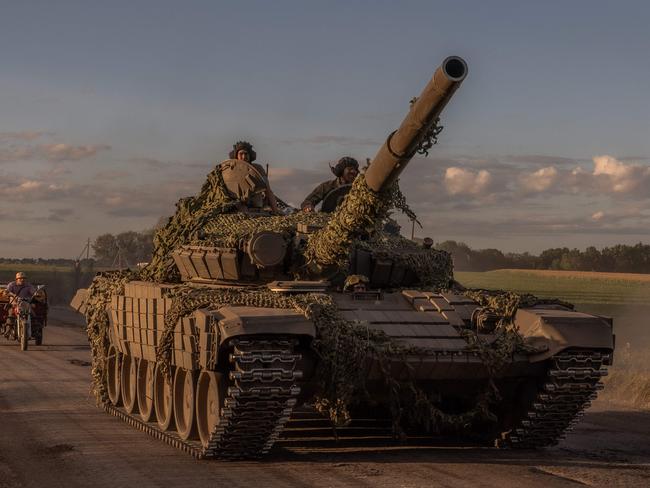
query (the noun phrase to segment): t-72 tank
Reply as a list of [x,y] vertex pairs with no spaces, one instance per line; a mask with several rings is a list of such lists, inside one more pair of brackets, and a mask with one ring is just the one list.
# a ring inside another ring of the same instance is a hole
[[406,208],[397,179],[415,154],[430,149],[438,132],[438,116],[467,74],[467,64],[459,57],[448,57],[437,70],[396,131],[391,134],[333,214],[294,212],[276,216],[263,206],[268,183],[262,167],[231,159],[215,167],[198,195],[178,201],[176,215],[156,234],[153,261],[143,270],[99,274],[89,289],[80,291],[72,305],[85,312],[93,355],[93,378],[98,401],[113,415],[198,457],[250,458],[264,455],[278,439],[299,406],[309,405],[322,413],[339,432],[353,425],[356,418],[389,417],[394,437],[437,433],[461,434],[502,447],[542,447],[555,444],[579,417],[601,386],[600,380],[613,358],[612,322],[602,317],[576,312],[566,303],[510,293],[464,289],[453,280],[451,255],[382,230],[392,207]]

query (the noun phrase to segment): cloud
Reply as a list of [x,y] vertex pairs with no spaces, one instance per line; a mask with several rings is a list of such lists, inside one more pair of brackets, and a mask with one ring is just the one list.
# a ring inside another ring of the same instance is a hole
[[14,140],[31,142],[32,141],[43,137],[55,135],[51,132],[37,131],[21,131],[19,132],[0,132],[0,141],[16,141]]
[[535,192],[537,193],[546,191],[555,183],[558,177],[558,172],[555,167],[551,166],[542,168],[532,173],[526,173],[521,175],[519,179],[521,186],[526,190],[530,192]]
[[68,144],[59,143],[59,144],[38,145],[38,151],[44,159],[51,161],[75,161],[89,158],[95,156],[98,152],[103,151],[110,150],[112,146],[106,145],[89,145],[75,146]]
[[581,161],[574,158],[570,158],[559,156],[531,155],[522,154],[524,155],[508,155],[503,158],[503,161],[517,163],[517,165],[550,166],[568,166],[577,164]]
[[285,144],[337,144],[343,146],[368,146],[379,147],[384,142],[371,138],[366,138],[342,136],[330,135],[320,135],[311,137],[284,139],[286,140],[280,141]]
[[75,209],[71,208],[59,208],[57,209],[50,209],[48,214],[47,220],[53,222],[63,222],[67,220],[67,218],[75,214]]
[[605,183],[610,191],[616,193],[624,193],[632,191],[650,180],[650,167],[633,164],[627,164],[607,155],[593,157],[594,166],[593,175]]
[[[129,159],[129,163],[140,165],[145,165],[154,168],[159,169],[163,169],[171,166],[174,163],[167,161],[163,161],[155,158],[143,157],[137,157]],[[202,164],[205,166],[205,163]]]
[[599,221],[602,220],[605,215],[606,214],[602,211],[598,211],[594,213],[593,213],[591,217],[591,219],[595,221]]
[[486,170],[479,170],[478,172],[456,167],[448,167],[445,172],[444,181],[448,193],[452,195],[478,195],[484,193],[490,185],[492,178],[490,173]]
[[53,162],[76,161],[91,158],[101,151],[111,150],[111,146],[103,144],[83,145],[73,145],[62,143],[54,143],[52,144],[26,145],[11,145],[7,147],[0,148],[0,162],[28,161],[29,160],[44,160]]
[[274,193],[286,202],[294,206],[299,206],[306,196],[320,183],[334,178],[326,163],[322,163],[322,170],[312,170],[299,168],[272,166],[269,169],[269,178],[272,189]]
[[100,180],[103,181],[125,181],[133,175],[130,172],[122,170],[108,170],[96,172],[93,179],[96,181]]

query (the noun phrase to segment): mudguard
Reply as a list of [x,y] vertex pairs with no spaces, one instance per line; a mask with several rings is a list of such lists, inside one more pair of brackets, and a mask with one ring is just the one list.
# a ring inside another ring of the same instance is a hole
[[551,308],[518,309],[515,318],[515,324],[526,343],[540,351],[529,356],[530,362],[542,361],[566,349],[573,348],[586,348],[612,352],[614,347],[614,337],[611,323],[606,318],[565,309]]
[[219,342],[220,346],[226,341],[235,337],[251,335],[280,335],[285,336],[290,335],[311,338],[316,337],[316,330],[314,324],[303,315],[291,309],[276,309],[256,307],[226,306],[218,309],[218,314],[222,317],[219,321]]

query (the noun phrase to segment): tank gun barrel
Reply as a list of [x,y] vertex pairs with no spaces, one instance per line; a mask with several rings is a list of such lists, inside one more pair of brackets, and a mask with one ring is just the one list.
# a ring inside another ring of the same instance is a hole
[[418,98],[414,100],[408,113],[397,130],[390,134],[363,175],[356,179],[351,190],[332,216],[326,226],[314,234],[309,240],[305,254],[308,262],[314,264],[319,268],[345,263],[350,253],[352,244],[357,236],[372,229],[387,213],[389,205],[384,194],[420,148],[426,148],[431,139],[436,133],[436,122],[439,115],[466,76],[468,67],[462,57],[450,56],[444,60]]
[[390,135],[380,149],[365,173],[366,182],[369,188],[377,192],[390,185],[399,175],[417,151],[432,126],[467,74],[467,64],[463,59],[457,56],[450,56],[445,59],[414,103],[398,129]]

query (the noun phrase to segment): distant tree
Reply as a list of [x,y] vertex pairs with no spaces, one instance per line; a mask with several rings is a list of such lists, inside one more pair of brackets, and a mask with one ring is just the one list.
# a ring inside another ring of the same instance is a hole
[[116,236],[112,234],[104,234],[97,237],[92,245],[93,252],[95,257],[101,264],[110,266],[114,264],[122,265],[135,266],[137,263],[150,261],[153,249],[153,228],[142,232],[128,231],[117,234]]
[[116,257],[118,248],[117,241],[114,235],[108,233],[100,235],[96,238],[91,247],[92,247],[93,253],[98,262],[105,265],[111,265]]
[[454,264],[454,268],[461,271],[466,270],[472,270],[472,250],[464,243],[451,240],[437,244],[436,248],[442,250],[449,252],[452,256]]

